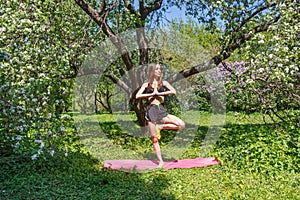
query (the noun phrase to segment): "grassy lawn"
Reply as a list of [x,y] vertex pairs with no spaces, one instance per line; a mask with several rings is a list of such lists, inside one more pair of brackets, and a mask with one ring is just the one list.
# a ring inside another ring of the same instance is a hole
[[[110,151],[102,157],[97,152],[104,154],[103,148],[116,147],[123,148],[126,153],[133,152],[138,159],[140,155],[147,155],[153,152],[150,137],[135,137],[134,127],[122,128],[118,123],[119,119],[107,114],[96,116],[101,125],[101,129],[105,131],[105,137],[91,134],[81,136],[81,141],[88,145],[90,153],[82,152],[70,152],[68,156],[61,156],[50,158],[45,161],[32,162],[16,157],[1,158],[0,167],[1,172],[0,185],[0,199],[175,199],[272,199],[293,200],[300,199],[299,150],[299,130],[292,127],[280,127],[273,124],[264,124],[261,115],[255,114],[244,116],[234,113],[228,113],[224,125],[221,129],[221,133],[214,147],[207,156],[216,156],[223,164],[204,168],[163,170],[158,170],[145,173],[132,173],[103,169],[103,158],[123,156],[122,152],[117,155],[111,155]],[[184,117],[187,122],[187,131],[197,130],[191,143],[179,157],[183,158],[191,158],[199,156],[199,152],[204,138],[211,125],[211,115],[207,113],[200,113],[193,112]],[[164,132],[161,140],[162,150],[167,149],[170,142],[175,137],[176,132]]]

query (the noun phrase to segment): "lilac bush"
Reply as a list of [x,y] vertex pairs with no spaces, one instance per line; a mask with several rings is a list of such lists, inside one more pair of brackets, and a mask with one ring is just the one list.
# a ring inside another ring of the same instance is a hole
[[[199,104],[199,108],[203,110],[208,110],[212,107],[210,106],[211,102],[211,95],[214,94],[214,96],[219,96],[219,98],[224,98],[224,96],[220,94],[220,88],[228,86],[231,82],[237,82],[236,88],[232,87],[228,92],[228,87],[226,93],[227,93],[227,102],[226,105],[221,105],[228,110],[233,110],[232,102],[228,101],[230,98],[230,93],[234,93],[237,90],[241,90],[241,86],[242,88],[245,83],[241,77],[246,72],[246,66],[245,62],[222,62],[221,64],[209,71],[200,75],[194,84],[194,88],[197,95],[198,100]],[[218,100],[221,101],[221,99]]]
[[[293,117],[299,108],[299,87],[294,87],[299,85],[299,73],[294,73],[288,76],[284,76],[284,72],[278,70],[278,64],[271,62],[265,67],[251,63],[243,62],[223,62],[211,71],[198,77],[198,79],[195,83],[195,90],[197,94],[200,109],[204,108],[208,109],[211,102],[210,96],[213,94],[217,94],[220,87],[225,83],[226,89],[226,110],[233,111],[261,112],[270,116],[272,120],[279,120],[287,122]],[[292,69],[298,69],[295,65]],[[298,121],[295,117],[293,121]],[[284,79],[279,76],[285,77]],[[297,125],[300,122],[296,122]]]

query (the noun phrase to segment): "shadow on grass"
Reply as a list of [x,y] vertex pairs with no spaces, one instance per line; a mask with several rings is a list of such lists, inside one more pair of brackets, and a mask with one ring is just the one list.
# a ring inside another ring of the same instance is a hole
[[[115,145],[117,145],[124,149],[132,150],[132,153],[139,155],[139,159],[158,160],[153,150],[153,146],[150,134],[149,132],[143,132],[136,134],[131,134],[135,131],[130,130],[130,127],[126,130],[122,130],[116,123],[112,122],[105,122],[101,123],[101,129],[105,132],[105,136]],[[197,133],[197,126],[187,123],[185,129],[180,131],[168,130],[161,130],[161,138],[159,141],[160,147],[161,147],[164,160],[172,160],[179,159],[186,149],[190,146],[194,139]],[[125,159],[124,157],[120,159]],[[139,130],[139,128],[135,128]]]
[[[222,132],[214,145],[214,152],[212,154],[223,158],[227,161],[232,161],[241,167],[242,167],[254,160],[258,160],[256,163],[264,159],[266,160],[268,156],[274,159],[274,165],[285,165],[284,158],[280,157],[280,161],[276,161],[281,154],[291,158],[299,157],[299,130],[294,129],[292,130],[281,131],[276,129],[275,124],[265,124],[253,123],[253,125],[251,122],[242,124],[228,123],[224,126]],[[144,149],[144,152],[139,151],[145,159],[157,159],[153,151],[152,142],[149,133],[137,136],[130,134],[133,131],[128,128],[128,130],[122,130],[116,122],[110,121],[100,123],[101,128],[105,134],[105,137],[109,139],[113,144],[125,149],[129,149],[134,151],[137,149]],[[180,142],[187,138],[192,148],[197,149],[193,152],[193,156],[197,156],[197,150],[201,147],[209,129],[213,131],[213,127],[203,126],[197,126],[194,124],[186,124],[186,129],[183,131],[193,130],[184,136],[185,138],[179,136],[178,141],[178,146],[174,145],[175,148],[183,148],[188,143]],[[172,131],[166,130],[161,132],[162,136],[160,143],[164,154],[165,147],[172,142],[179,132],[177,131]],[[93,140],[94,135],[85,135],[91,140]],[[280,124],[276,124],[280,128],[287,129]],[[122,122],[126,124],[126,120],[124,118]],[[170,157],[165,159],[174,159]],[[196,133],[192,132],[196,129]]]
[[[141,130],[139,135],[131,134],[137,130],[134,131],[129,129],[125,130],[121,129],[116,122],[102,122],[100,125],[102,130],[106,136],[106,137],[112,141],[116,144],[123,145],[125,149],[126,147],[127,149],[130,145],[133,149],[132,144],[137,145],[145,144],[145,140],[147,140],[148,141],[147,146],[152,145],[151,140],[150,133],[148,132],[142,132]],[[178,132],[179,131],[166,130],[162,130],[161,133],[162,139],[161,137],[160,141],[163,145],[167,144],[173,140],[176,136]],[[197,130],[197,126],[196,126],[192,124],[186,124],[186,128],[184,129],[192,129]],[[190,137],[190,135],[185,134],[184,136],[186,137]],[[126,122],[125,120],[122,121]]]
[[120,171],[116,171],[105,169],[101,169],[101,163],[90,156],[82,153],[71,153],[68,157],[60,156],[43,161],[16,160],[13,156],[10,158],[6,158],[8,162],[2,163],[0,168],[2,173],[0,181],[1,198],[6,199],[96,199],[102,200],[109,199],[176,199],[172,194],[166,193],[166,189],[170,184],[168,179],[163,171],[150,172],[146,174],[134,173],[128,173]]

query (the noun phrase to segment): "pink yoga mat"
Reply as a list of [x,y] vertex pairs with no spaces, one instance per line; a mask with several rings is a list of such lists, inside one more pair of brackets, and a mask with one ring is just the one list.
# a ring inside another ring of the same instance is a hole
[[[106,160],[104,163],[104,168],[106,168],[116,170],[142,170],[153,169],[157,168],[158,164],[158,161],[150,160]],[[208,157],[210,158],[205,158],[185,159],[181,160],[165,161],[164,164],[164,169],[184,168],[188,168],[203,167],[219,164],[219,161],[214,157]]]

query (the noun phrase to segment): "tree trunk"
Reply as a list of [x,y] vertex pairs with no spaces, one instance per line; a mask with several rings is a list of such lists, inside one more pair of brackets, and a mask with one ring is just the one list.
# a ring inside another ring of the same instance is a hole
[[138,124],[142,127],[145,127],[147,124],[147,122],[145,118],[146,113],[147,105],[143,99],[136,99],[135,97],[137,90],[131,96],[130,101],[130,105],[133,110],[136,114]]

